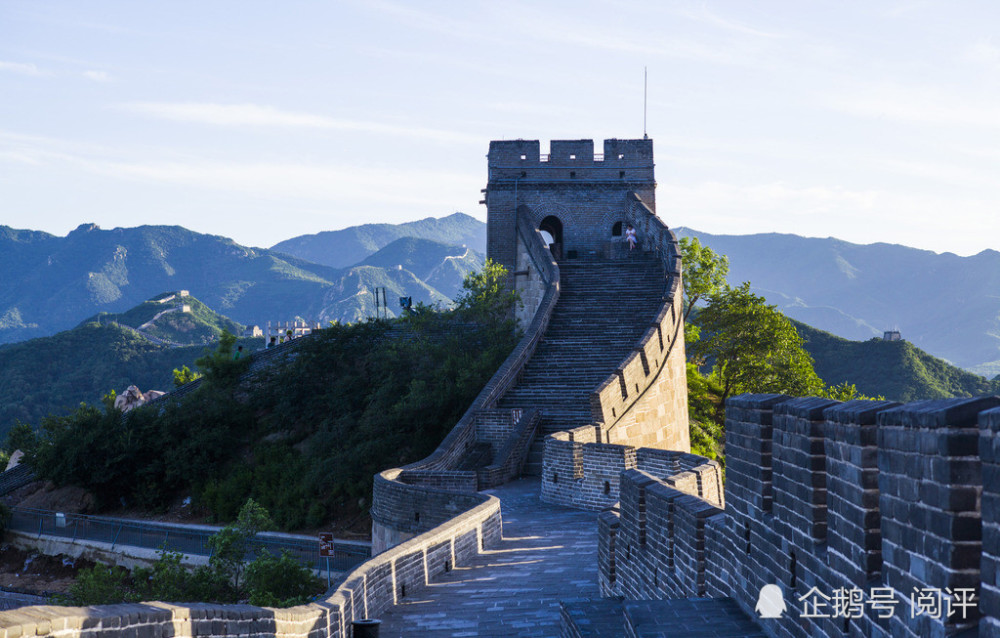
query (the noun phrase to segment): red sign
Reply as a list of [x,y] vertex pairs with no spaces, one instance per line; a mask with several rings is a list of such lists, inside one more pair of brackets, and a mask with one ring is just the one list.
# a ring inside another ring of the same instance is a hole
[[319,557],[335,557],[334,548],[334,540],[333,533],[319,533]]

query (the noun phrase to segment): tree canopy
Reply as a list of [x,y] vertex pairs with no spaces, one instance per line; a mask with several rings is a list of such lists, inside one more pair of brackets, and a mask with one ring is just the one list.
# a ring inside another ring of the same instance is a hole
[[746,393],[785,393],[801,396],[817,395],[823,391],[823,383],[814,371],[811,358],[802,346],[802,340],[789,320],[761,297],[750,292],[748,281],[741,286],[713,294],[707,306],[698,313],[697,321],[701,329],[700,339],[691,345],[690,353],[693,358],[711,365],[711,374],[720,386],[723,400],[735,394]]
[[728,257],[715,253],[711,248],[702,245],[698,239],[685,237],[679,241],[682,258],[684,289],[684,318],[686,323],[689,319],[694,305],[699,301],[705,299],[726,289],[728,284],[726,279],[729,269]]
[[[823,393],[823,384],[813,369],[811,358],[803,348],[801,339],[789,320],[761,297],[751,293],[749,281],[734,289],[727,284],[728,259],[703,245],[695,238],[683,238],[679,243],[683,265],[685,336],[688,357],[687,374],[690,429],[692,452],[724,462],[725,399],[736,394],[748,392],[775,392],[802,395],[813,395]],[[847,393],[847,388],[841,388],[841,397]],[[694,308],[700,302],[708,302],[702,307]]]
[[281,529],[316,527],[327,521],[363,520],[374,473],[427,456],[451,429],[515,345],[517,336],[510,309],[516,298],[504,284],[507,276],[502,267],[493,265],[466,280],[466,293],[455,312],[426,308],[402,319],[333,325],[300,341],[292,354],[246,374],[248,358],[234,359],[232,335],[224,335],[217,349],[196,361],[205,378],[196,390],[177,399],[158,402],[123,415],[107,400],[102,408],[83,405],[71,416],[45,418],[37,436],[27,426],[17,428],[8,444],[17,443],[38,475],[59,485],[72,484],[92,490],[100,506],[137,505],[149,510],[165,508],[182,496],[193,495],[195,504],[222,521],[232,520],[249,497],[268,509]]

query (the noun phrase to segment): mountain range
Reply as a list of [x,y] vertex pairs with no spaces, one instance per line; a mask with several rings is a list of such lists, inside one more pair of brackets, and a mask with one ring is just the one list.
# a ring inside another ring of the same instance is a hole
[[358,257],[343,268],[311,262],[296,253],[295,243],[282,242],[283,250],[244,247],[224,237],[196,233],[177,226],[148,226],[103,230],[92,224],[83,224],[65,237],[0,226],[0,344],[54,334],[99,313],[122,313],[167,290],[186,290],[209,306],[241,324],[257,324],[301,318],[313,321],[356,321],[375,314],[374,289],[384,287],[391,317],[398,313],[398,298],[406,296],[427,304],[447,304],[459,289],[465,273],[481,268],[485,257],[474,247],[484,244],[485,224],[466,215],[456,214],[437,220],[431,218],[410,224],[417,232],[463,243],[449,244],[436,240],[399,237],[374,224],[321,235],[307,243],[311,250],[323,250],[338,263]]
[[903,339],[934,355],[975,373],[991,377],[1000,372],[1000,252],[989,250],[967,257],[883,243],[860,245],[832,238],[807,238],[789,234],[715,235],[678,227],[677,235],[698,237],[703,244],[729,257],[731,285],[750,280],[753,291],[761,295],[787,316],[847,339],[862,341],[881,336],[885,330],[900,330]]
[[406,238],[424,239],[450,245],[465,246],[479,253],[486,253],[486,224],[460,212],[441,218],[428,217],[422,220],[397,224],[366,224],[335,231],[328,231],[295,237],[275,244],[271,249],[319,264],[337,268],[343,268],[355,264],[399,239]]
[[[464,274],[482,267],[485,223],[457,213],[439,220],[428,219],[401,226],[461,244],[399,234],[397,226],[368,225],[281,242],[284,251],[243,247],[226,238],[195,233],[179,227],[153,226],[105,231],[85,224],[62,239],[45,233],[0,227],[0,339],[16,342],[35,335],[53,335],[0,347],[0,434],[17,418],[35,423],[48,412],[64,412],[82,401],[94,402],[107,391],[137,384],[141,390],[170,388],[172,368],[191,364],[222,329],[237,331],[245,324],[299,317],[356,321],[374,315],[373,289],[384,287],[392,316],[399,295],[427,303],[446,304],[460,292]],[[884,244],[861,246],[834,239],[810,239],[787,235],[717,236],[679,228],[679,236],[698,235],[704,243],[730,258],[732,284],[746,280],[786,314],[830,331],[795,324],[815,360],[817,373],[829,384],[853,382],[862,393],[898,400],[981,394],[1000,390],[1000,383],[963,371],[917,347],[922,342],[938,356],[952,346],[951,361],[990,361],[996,354],[997,298],[989,288],[1000,272],[1000,254],[989,250],[970,259]],[[310,250],[362,258],[345,268],[309,262]],[[881,342],[882,328],[900,327],[907,342]]]

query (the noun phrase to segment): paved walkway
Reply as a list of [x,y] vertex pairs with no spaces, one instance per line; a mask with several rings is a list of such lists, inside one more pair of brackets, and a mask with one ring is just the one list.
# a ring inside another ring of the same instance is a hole
[[403,603],[387,610],[382,617],[380,638],[420,637],[558,637],[560,627],[559,600],[579,598],[598,598],[597,571],[597,514],[542,503],[539,498],[540,484],[537,478],[519,480],[487,492],[501,499],[503,522],[503,539],[499,545],[478,556],[472,564],[455,568]]

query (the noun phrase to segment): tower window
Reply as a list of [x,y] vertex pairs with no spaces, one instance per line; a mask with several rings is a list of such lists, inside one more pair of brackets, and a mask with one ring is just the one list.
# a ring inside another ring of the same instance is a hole
[[619,221],[613,224],[611,232],[612,237],[621,237],[623,233],[623,222]]

